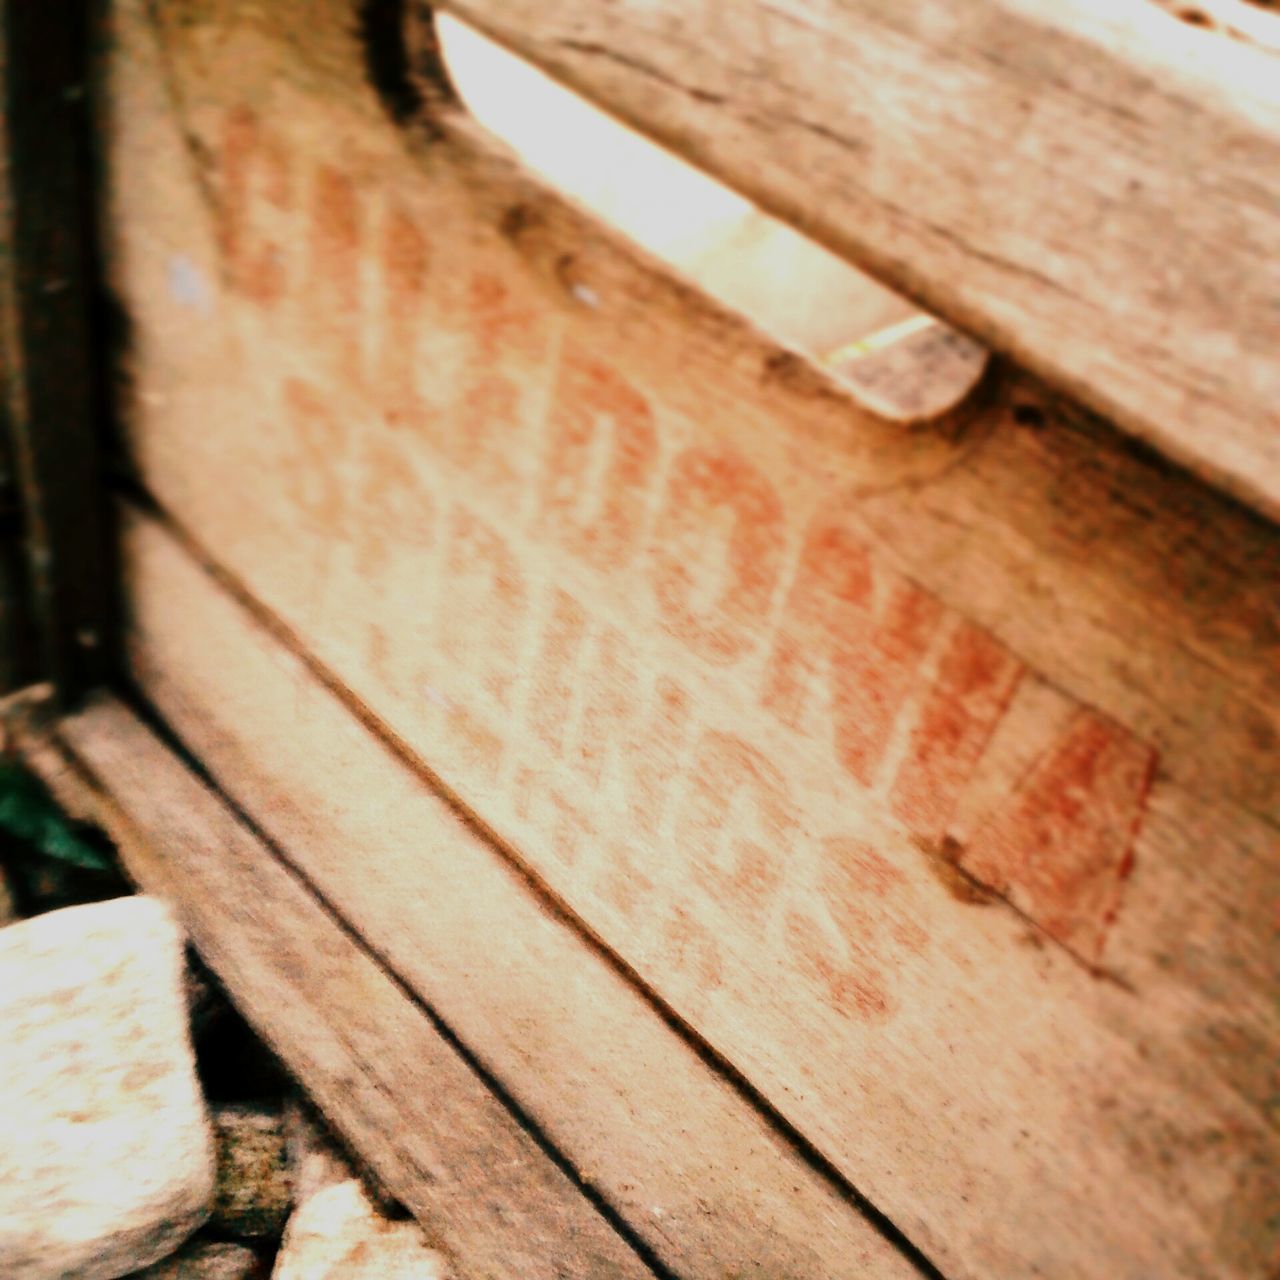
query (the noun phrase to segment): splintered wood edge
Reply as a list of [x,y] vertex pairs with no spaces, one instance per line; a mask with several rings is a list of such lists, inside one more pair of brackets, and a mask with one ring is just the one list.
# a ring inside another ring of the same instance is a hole
[[977,390],[991,366],[991,352],[971,338],[931,316],[920,314],[841,348],[827,357],[825,364],[848,385],[851,395],[871,414],[906,428],[939,423],[963,409]]
[[118,843],[125,867],[143,890],[172,901],[201,953],[257,1029],[313,1095],[328,1118],[423,1225],[429,1237],[469,1277],[648,1277],[652,1270],[495,1095],[421,1008],[294,873],[121,702],[104,693],[82,712],[51,726],[25,702],[9,709],[5,729],[26,762],[74,816],[100,823]]

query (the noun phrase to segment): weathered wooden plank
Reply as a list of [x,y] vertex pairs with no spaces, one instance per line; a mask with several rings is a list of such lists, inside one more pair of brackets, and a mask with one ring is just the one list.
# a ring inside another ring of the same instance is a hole
[[[85,6],[65,0],[40,5],[6,0],[0,18],[1,146],[6,154],[0,178],[0,380],[6,428],[4,472],[12,467],[20,487],[31,622],[43,671],[69,700],[103,676],[110,636],[110,563],[98,442],[98,357],[93,345],[87,105],[88,37]],[[21,652],[5,656],[18,673],[31,674],[32,658]],[[26,647],[24,627],[10,625],[4,639]],[[9,590],[4,613],[12,615],[17,601]],[[10,507],[12,492],[0,496]]]
[[130,711],[112,697],[99,694],[85,710],[61,723],[43,753],[28,739],[28,755],[64,794],[69,783],[60,763],[92,789],[86,807],[118,843],[127,868],[146,891],[171,899],[202,955],[232,992],[241,1008],[315,1097],[337,1128],[366,1156],[389,1190],[413,1210],[439,1248],[469,1277],[641,1277],[653,1274],[442,1035],[423,1008],[358,943],[302,881]]
[[978,343],[912,307],[910,303],[785,224],[769,216],[665,148],[622,124],[522,59],[445,14],[435,28],[451,81],[472,117],[514,148],[525,164],[558,189],[672,267],[706,293],[747,316],[782,343],[825,360],[871,411],[909,427],[954,416],[987,370],[991,354]]
[[[1105,428],[1013,377],[960,435],[904,432],[866,415],[831,381],[621,248],[446,115],[413,151],[350,72],[359,54],[312,12],[307,53],[246,28],[175,24],[174,63],[202,189],[138,98],[145,76],[121,77],[114,202],[120,288],[135,313],[140,401],[132,441],[146,483],[411,756],[496,832],[584,930],[600,938],[951,1274],[1255,1276],[1276,1249],[1275,1087],[1280,709],[1278,534],[1192,482],[1129,455]],[[191,720],[236,737],[204,631],[157,595],[138,633],[143,670],[207,680]],[[319,735],[302,745],[258,744],[252,760],[304,751],[321,797],[342,771],[319,766]],[[203,311],[168,289],[174,260],[206,291]],[[408,930],[382,926],[380,944],[409,947]]]
[[[728,1275],[793,1280],[821,1275],[861,1280],[909,1280],[920,1273],[733,1088],[709,1068],[617,970],[532,893],[524,880],[288,650],[211,581],[160,525],[136,515],[127,520],[126,559],[134,611],[131,645],[136,676],[187,744],[427,1002],[673,1275],[710,1280]],[[235,865],[206,872],[227,881],[210,887],[205,906],[214,917],[242,894]],[[388,1071],[408,1070],[416,1041],[397,1044],[387,1033]],[[331,1005],[334,1033],[357,1036],[366,1023]],[[409,1137],[419,1120],[411,1110],[391,1130]],[[269,1003],[260,1005],[262,1025],[270,1032],[277,1019]],[[276,926],[291,951],[296,931],[282,918]]]
[[713,0],[444,0],[441,8],[459,15],[934,311],[1031,367],[1159,449],[1272,515],[1280,515],[1280,80],[1269,53],[1186,25],[1146,0],[983,0],[959,6],[940,0],[890,6],[871,0],[752,5],[749,15]]

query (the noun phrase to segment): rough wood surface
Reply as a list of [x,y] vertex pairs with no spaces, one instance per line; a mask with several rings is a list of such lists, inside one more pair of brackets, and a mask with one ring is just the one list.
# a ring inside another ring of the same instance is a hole
[[[135,675],[187,744],[473,1053],[672,1274],[699,1280],[733,1276],[794,1280],[825,1276],[862,1280],[909,1280],[918,1273],[828,1178],[818,1172],[672,1029],[617,968],[580,937],[485,840],[291,651],[229,597],[157,522],[134,515],[126,521],[127,556],[135,613],[131,644]],[[321,1001],[318,1010],[357,1043],[365,1025]],[[414,1058],[413,1040],[400,1047],[389,1030],[384,1054],[408,1062]],[[226,868],[227,887],[211,887],[209,902],[225,902],[234,892],[236,869]],[[407,1111],[390,1131],[407,1134],[419,1122]],[[269,1003],[259,1014],[268,1031],[276,1024]],[[387,1084],[394,1100],[407,1079]],[[292,937],[293,925],[280,920],[281,935]]]
[[29,756],[64,795],[69,784],[64,768],[93,788],[79,808],[103,824],[120,846],[127,868],[145,890],[173,902],[197,947],[248,1016],[397,1197],[410,1207],[462,1276],[505,1280],[512,1275],[557,1279],[649,1276],[653,1274],[501,1103],[403,988],[395,982],[295,874],[129,710],[109,696],[98,696],[86,710],[61,723],[42,753],[36,743]]
[[[1280,861],[1280,534],[1199,485],[1130,454],[1110,430],[1012,375],[961,431],[908,433],[863,413],[837,385],[651,266],[558,201],[448,112],[417,135],[395,129],[364,82],[341,6],[308,10],[305,40],[290,38],[289,5],[239,24],[231,1],[167,28],[187,148],[144,66],[123,63],[112,143],[116,278],[136,324],[133,454],[146,484],[398,750],[487,826],[582,933],[602,940],[659,1000],[736,1068],[950,1276],[1257,1278],[1277,1257]],[[164,707],[186,707],[183,731],[237,742],[252,696],[182,592],[155,585],[134,562],[136,672]],[[292,762],[275,791],[329,804],[345,773],[328,735],[301,727],[278,739],[256,717],[238,777]],[[420,945],[392,890],[355,858],[334,858],[315,873],[351,895],[351,918],[387,948]],[[481,1009],[503,997],[498,981],[473,993]],[[308,687],[289,667],[274,694]],[[251,807],[268,822],[275,802],[264,789]]]
[[1158,448],[1276,517],[1280,514],[1280,82],[1271,54],[1181,23],[1146,0],[979,0],[959,6],[943,0],[886,6],[878,0],[807,0],[740,7],[705,0],[447,0],[443,5],[931,309],[1041,373]]
[[450,79],[472,117],[512,147],[524,163],[554,187],[672,267],[705,293],[747,316],[782,343],[826,361],[870,410],[905,426],[940,420],[960,408],[986,371],[991,354],[977,342],[915,309],[908,301],[656,143],[624,125],[532,65],[445,13],[437,17],[436,32]]

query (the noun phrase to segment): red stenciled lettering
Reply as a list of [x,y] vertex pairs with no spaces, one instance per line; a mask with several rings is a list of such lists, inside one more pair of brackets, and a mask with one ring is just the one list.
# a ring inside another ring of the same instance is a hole
[[562,755],[566,728],[573,710],[574,691],[578,683],[577,672],[581,658],[587,622],[586,612],[574,598],[562,590],[555,589],[550,617],[544,629],[541,651],[531,680],[529,722],[533,730],[555,755]]
[[647,748],[634,740],[640,715],[638,679],[634,657],[629,644],[617,629],[606,626],[600,634],[596,647],[595,659],[589,675],[580,726],[571,763],[594,790],[606,782],[605,767],[610,759],[620,767],[624,755],[634,758],[644,754]]
[[403,208],[393,202],[386,213],[383,231],[382,274],[384,293],[383,328],[378,356],[378,393],[388,425],[418,432],[426,431],[428,412],[419,388],[417,342],[427,291],[430,249],[419,226]]
[[520,627],[525,615],[526,590],[520,569],[507,543],[489,525],[459,505],[452,512],[446,562],[447,607],[441,609],[439,626],[441,656],[455,664],[461,673],[483,672],[482,684],[502,708],[510,708],[512,682],[516,674]]
[[831,1006],[846,1016],[876,1020],[888,1018],[897,1006],[890,979],[902,954],[920,954],[927,941],[927,933],[909,916],[910,903],[889,901],[905,887],[905,877],[864,841],[840,837],[824,841],[821,882],[824,896],[820,909],[789,908],[785,916],[786,937],[791,954],[800,971],[816,981]]
[[493,782],[500,772],[505,745],[501,737],[486,724],[463,707],[455,703],[448,708],[444,721],[452,748],[456,753],[454,760],[459,769],[481,775]]
[[534,803],[541,794],[540,773],[526,766],[521,766],[516,770],[512,783],[512,805],[516,817],[522,824],[530,821]]
[[360,353],[363,328],[360,291],[361,220],[359,198],[351,176],[326,163],[316,167],[312,197],[309,276],[305,304],[305,319],[322,358],[333,363],[335,373],[353,387],[363,387],[363,372]]
[[654,703],[645,728],[637,738],[637,747],[629,753],[628,817],[637,836],[652,838],[659,832],[669,808],[671,793],[680,770],[682,758],[690,737],[691,717],[691,700],[687,690],[668,677],[658,677],[654,692]]
[[723,986],[724,968],[719,945],[714,934],[683,906],[675,905],[665,922],[663,930],[668,946],[668,957],[673,966],[686,973],[692,975],[701,991],[713,990]]
[[606,852],[607,860],[599,881],[600,892],[624,915],[634,917],[654,890],[654,882],[643,869],[635,847],[627,841],[614,841],[609,844]]
[[[524,834],[532,834],[545,843],[545,847],[561,862],[568,866],[577,866],[585,852],[589,856],[599,851],[599,841],[595,825],[579,806],[572,802],[552,780],[548,770],[523,767],[517,770],[513,785],[513,807],[516,816],[525,828]],[[582,883],[580,874],[573,883]]]
[[284,382],[283,396],[294,443],[294,457],[286,472],[288,488],[306,523],[329,539],[344,529],[348,514],[338,461],[346,444],[346,436],[333,410],[313,387],[302,379],[290,378]]
[[461,379],[460,395],[443,444],[446,455],[491,485],[510,486],[516,479],[512,435],[520,425],[520,384],[516,379],[529,376],[527,370],[512,367],[522,358],[529,359],[542,349],[535,311],[513,299],[506,283],[482,272],[471,279],[466,295],[465,310],[471,347]]
[[907,755],[899,767],[891,794],[891,806],[915,833],[936,841],[942,836],[960,794],[1010,701],[1024,669],[1021,663],[986,630],[964,620],[957,625],[942,656],[936,676],[911,735]]
[[353,532],[357,572],[366,578],[376,580],[387,572],[395,555],[409,557],[429,550],[436,542],[436,513],[434,498],[416,479],[411,460],[398,444],[371,433],[359,441],[364,469],[359,491],[361,518]]
[[866,547],[840,525],[819,524],[805,544],[765,684],[763,704],[794,728],[803,727],[805,706],[825,683],[838,761],[857,782],[868,786],[885,752],[893,726],[917,680],[917,671],[942,616],[941,604],[908,582],[886,576],[878,585]]
[[1156,753],[1114,722],[1087,708],[1074,716],[1059,740],[1036,762],[1014,794],[997,811],[981,821],[960,857],[960,865],[970,874],[1006,895],[1051,935],[1092,962],[1100,957],[1107,928],[1118,908],[1123,883],[1131,869],[1133,845],[1141,822],[1156,763]]
[[[723,448],[690,448],[676,458],[668,479],[665,506],[658,523],[653,579],[665,626],[701,656],[716,663],[733,662],[756,643],[760,625],[768,615],[784,536],[783,512],[777,493],[759,472],[731,449]],[[715,536],[726,521],[730,527],[724,536]]]
[[561,360],[549,423],[550,445],[542,489],[543,514],[562,542],[598,570],[617,570],[625,567],[639,540],[645,492],[657,460],[657,439],[648,402],[611,368],[592,358],[575,344],[568,344]]
[[561,861],[571,866],[578,862],[587,843],[594,843],[595,827],[580,809],[561,794],[559,790],[553,787],[546,794],[554,816],[550,830],[550,840],[552,851]]
[[368,624],[366,635],[366,653],[371,672],[376,680],[385,688],[394,690],[394,682],[389,670],[390,646],[385,630],[377,623]]
[[797,825],[796,812],[781,774],[762,754],[735,737],[710,730],[702,735],[695,756],[687,794],[677,828],[677,839],[693,858],[692,877],[722,903],[761,933],[771,895],[781,882]]
[[256,197],[260,193],[269,208],[286,215],[292,210],[292,176],[289,154],[276,136],[261,125],[255,113],[243,105],[233,110],[225,122],[222,143],[222,195],[217,233],[232,286],[243,295],[266,306],[278,300],[285,289],[285,263],[281,240],[252,240],[250,208],[262,211]]

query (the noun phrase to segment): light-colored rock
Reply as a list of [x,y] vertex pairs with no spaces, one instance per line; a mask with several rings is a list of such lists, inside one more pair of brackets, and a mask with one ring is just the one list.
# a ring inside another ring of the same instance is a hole
[[167,907],[155,898],[130,897],[52,912],[0,930],[0,1275],[7,1280],[112,1280],[168,1256],[205,1220],[214,1185],[213,1147],[187,1032],[181,931]]
[[134,1274],[129,1280],[251,1280],[260,1275],[260,1259],[252,1250],[244,1246],[232,1243],[198,1241],[189,1243],[177,1253],[147,1269]]
[[215,1108],[212,1115],[217,1147],[217,1186],[211,1220],[213,1225],[232,1235],[251,1238],[277,1236],[282,1232],[292,1201],[282,1113],[276,1108],[236,1103]]
[[359,1181],[351,1179],[316,1191],[297,1208],[289,1222],[271,1280],[447,1280],[450,1274],[443,1256],[432,1249],[420,1228],[411,1220],[391,1220],[380,1214]]

